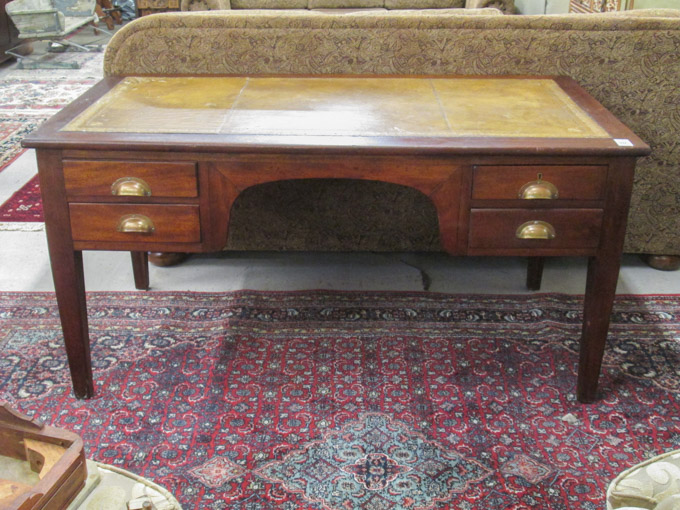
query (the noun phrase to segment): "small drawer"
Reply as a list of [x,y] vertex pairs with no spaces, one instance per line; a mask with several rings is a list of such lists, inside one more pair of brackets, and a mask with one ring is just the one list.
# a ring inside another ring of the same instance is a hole
[[152,242],[194,243],[201,241],[199,214],[199,207],[195,205],[169,205],[73,203],[69,205],[72,233],[74,241],[129,241]]
[[600,200],[604,198],[604,194],[607,171],[607,166],[602,165],[580,166],[567,165],[563,166],[554,165],[500,166],[479,166],[474,169],[472,199],[516,199],[549,198],[564,200]]
[[[575,248],[573,249],[598,247],[602,220],[602,209],[472,209],[470,217],[469,248]],[[534,238],[520,238],[520,234],[526,237],[535,236]]]
[[114,196],[189,197],[198,196],[196,164],[192,162],[98,161],[64,160],[63,167],[66,191],[69,197],[95,196],[109,197]]

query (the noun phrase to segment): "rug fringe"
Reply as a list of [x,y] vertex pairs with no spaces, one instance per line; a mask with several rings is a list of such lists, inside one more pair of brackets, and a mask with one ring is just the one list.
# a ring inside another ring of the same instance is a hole
[[44,231],[44,222],[0,222],[0,231],[32,232]]

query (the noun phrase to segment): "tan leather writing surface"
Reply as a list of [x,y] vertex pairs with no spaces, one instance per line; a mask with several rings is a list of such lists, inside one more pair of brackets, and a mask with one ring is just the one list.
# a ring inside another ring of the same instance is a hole
[[108,93],[65,127],[65,131],[112,132],[319,136],[459,137],[467,136],[514,137],[607,138],[608,134],[572,101],[554,81],[549,79],[413,78],[263,77],[259,78],[231,77],[184,77],[180,78],[130,77],[124,79]]

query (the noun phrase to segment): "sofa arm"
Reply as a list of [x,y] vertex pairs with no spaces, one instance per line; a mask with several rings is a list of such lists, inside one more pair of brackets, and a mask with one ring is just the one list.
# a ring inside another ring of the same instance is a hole
[[180,5],[180,9],[183,11],[197,11],[220,10],[231,10],[230,0],[181,0]]

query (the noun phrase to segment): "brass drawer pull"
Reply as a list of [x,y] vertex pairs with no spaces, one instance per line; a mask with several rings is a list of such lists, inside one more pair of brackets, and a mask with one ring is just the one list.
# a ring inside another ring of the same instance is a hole
[[123,177],[116,180],[111,186],[111,191],[112,195],[121,196],[151,196],[151,187],[143,180],[136,177]]
[[540,172],[536,181],[529,182],[523,185],[519,191],[519,198],[526,199],[556,199],[559,195],[557,187],[553,183],[542,180],[542,175]]
[[552,225],[546,222],[538,220],[535,220],[526,222],[519,226],[516,232],[516,237],[520,239],[543,239],[547,240],[556,238],[556,231]]
[[126,215],[120,218],[117,228],[117,232],[128,233],[152,234],[155,230],[154,222],[149,217],[138,214],[129,214],[131,215]]

